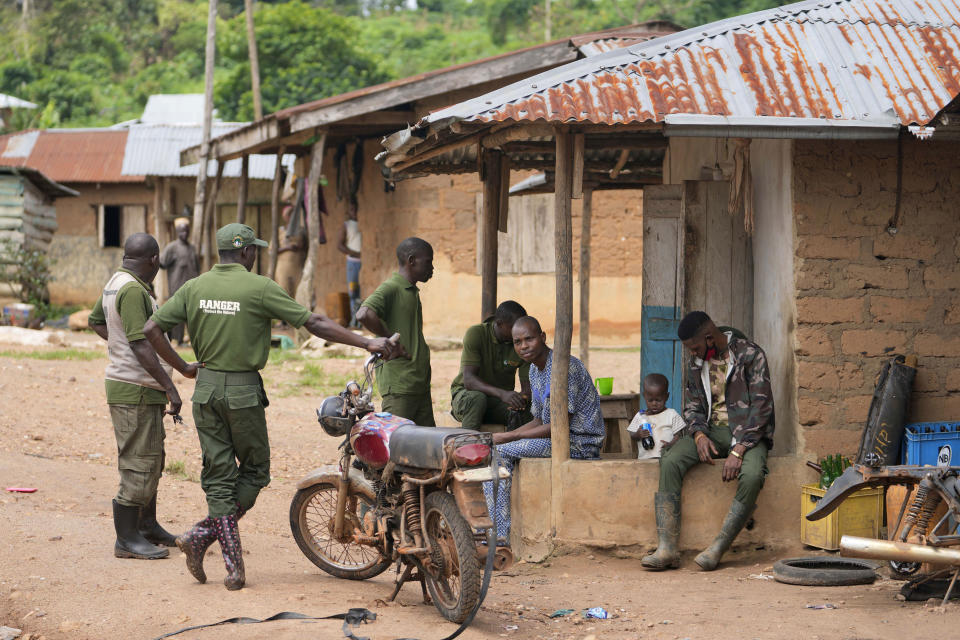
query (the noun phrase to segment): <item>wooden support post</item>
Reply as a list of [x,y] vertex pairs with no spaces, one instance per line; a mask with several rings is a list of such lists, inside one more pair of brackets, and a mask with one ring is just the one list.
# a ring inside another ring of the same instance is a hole
[[[315,290],[317,259],[319,247],[318,240],[318,232],[320,221],[319,204],[317,194],[322,171],[324,150],[327,134],[325,130],[320,133],[318,140],[311,146],[310,165],[306,186],[308,190],[307,229],[308,236],[307,241],[308,251],[301,278],[296,291],[296,301],[308,309],[312,309]],[[304,340],[309,336],[305,330],[298,330],[297,335],[299,342]]]
[[284,152],[284,147],[280,147],[277,153],[276,158],[275,172],[273,180],[271,198],[271,226],[269,244],[269,262],[267,274],[271,279],[275,279],[275,275],[278,257],[280,206],[281,206],[280,199],[282,187],[282,159]]
[[481,225],[482,250],[481,271],[481,321],[494,314],[497,304],[498,237],[502,184],[502,153],[497,150],[485,150],[483,155],[484,173]]
[[568,380],[572,334],[572,235],[571,202],[573,146],[572,136],[565,130],[558,128],[555,135],[556,147],[555,172],[555,262],[556,295],[555,332],[552,365],[550,406],[551,412],[551,530],[555,537],[563,516],[562,507],[563,466],[570,458],[570,444],[568,402]]
[[245,223],[246,217],[246,207],[248,196],[248,191],[249,159],[249,155],[243,154],[241,162],[241,173],[238,191],[237,206],[237,222],[241,223]]
[[[166,243],[164,238],[163,229],[162,214],[165,186],[165,177],[156,177],[154,180],[154,192],[153,205],[154,223],[153,227],[154,237],[162,251]],[[164,300],[166,293],[166,269],[160,269],[155,279],[154,288],[158,300]]]
[[592,189],[588,188],[584,190],[582,202],[582,227],[580,243],[580,271],[579,275],[580,289],[580,322],[579,347],[580,359],[589,372],[589,341],[590,313],[589,309],[590,289],[590,259],[592,204]]
[[206,225],[206,249],[204,261],[204,271],[209,270],[217,261],[217,250],[215,236],[217,228],[216,211],[217,202],[225,163],[218,161],[216,176],[204,212],[204,221]]
[[260,77],[258,55],[255,33],[253,0],[245,0],[245,14],[247,31],[248,51],[251,73],[251,80],[254,114],[254,119],[258,121],[263,118],[260,82]]
[[573,134],[573,157],[572,178],[571,197],[574,199],[579,199],[583,197],[583,181],[585,162],[585,137],[583,133]]
[[501,154],[500,203],[499,201],[498,230],[503,233],[508,233],[509,197],[511,162],[509,156],[505,154]]

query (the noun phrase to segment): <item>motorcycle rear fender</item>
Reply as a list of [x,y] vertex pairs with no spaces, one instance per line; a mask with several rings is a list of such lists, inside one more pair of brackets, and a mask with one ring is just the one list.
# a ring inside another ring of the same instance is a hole
[[[328,483],[338,487],[341,476],[340,468],[336,465],[326,465],[313,470],[301,479],[297,484],[297,490],[302,490],[321,483]],[[349,471],[349,480],[352,490],[365,496],[371,500],[375,500],[373,488],[363,475],[361,471],[351,467]]]
[[473,528],[486,529],[490,528],[494,525],[489,514],[481,483],[473,482],[468,482],[452,479],[449,485],[458,507],[469,525]]
[[836,478],[823,497],[818,501],[817,506],[806,515],[806,520],[815,521],[826,517],[838,508],[846,497],[863,488],[895,485],[914,485],[921,481],[927,474],[939,471],[935,468],[905,465],[871,468],[857,463],[846,469],[843,474]]

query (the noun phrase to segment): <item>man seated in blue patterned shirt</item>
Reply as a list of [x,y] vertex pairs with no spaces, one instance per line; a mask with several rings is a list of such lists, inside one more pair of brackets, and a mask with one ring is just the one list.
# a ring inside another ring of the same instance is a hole
[[[546,345],[546,336],[535,317],[526,316],[515,320],[512,332],[514,348],[521,359],[531,364],[529,374],[532,397],[532,421],[513,431],[493,435],[502,466],[512,473],[517,461],[522,458],[535,457],[543,458],[551,456],[550,384],[552,372],[553,350]],[[581,361],[571,355],[568,379],[568,405],[570,437],[570,457],[578,459],[597,458],[605,435],[598,395],[590,375]],[[484,488],[491,515],[496,510],[498,525],[498,545],[509,545],[511,480],[501,483],[496,505],[493,504],[492,482],[485,483]]]

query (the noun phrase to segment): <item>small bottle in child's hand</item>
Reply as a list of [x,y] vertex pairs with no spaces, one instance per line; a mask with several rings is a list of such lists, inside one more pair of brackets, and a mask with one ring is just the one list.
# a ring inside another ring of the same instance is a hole
[[652,435],[652,423],[647,419],[645,417],[640,426],[641,436],[641,445],[646,450],[650,450],[654,448],[655,444]]

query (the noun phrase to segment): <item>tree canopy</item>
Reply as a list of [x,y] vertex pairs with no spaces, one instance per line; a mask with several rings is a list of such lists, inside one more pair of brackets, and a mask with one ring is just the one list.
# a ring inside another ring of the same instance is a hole
[[[0,91],[37,103],[37,111],[15,110],[7,129],[60,126],[102,126],[139,117],[149,94],[202,92],[207,2],[190,0],[30,0],[28,15],[23,15],[21,0],[7,0],[0,4],[0,37],[8,45],[0,50]],[[385,81],[536,44],[545,40],[546,0],[257,0],[254,13],[264,108],[266,113]],[[553,39],[657,18],[691,26],[779,4],[771,0],[552,0],[551,19]],[[243,0],[219,0],[214,103],[224,120],[252,119],[252,102]]]

